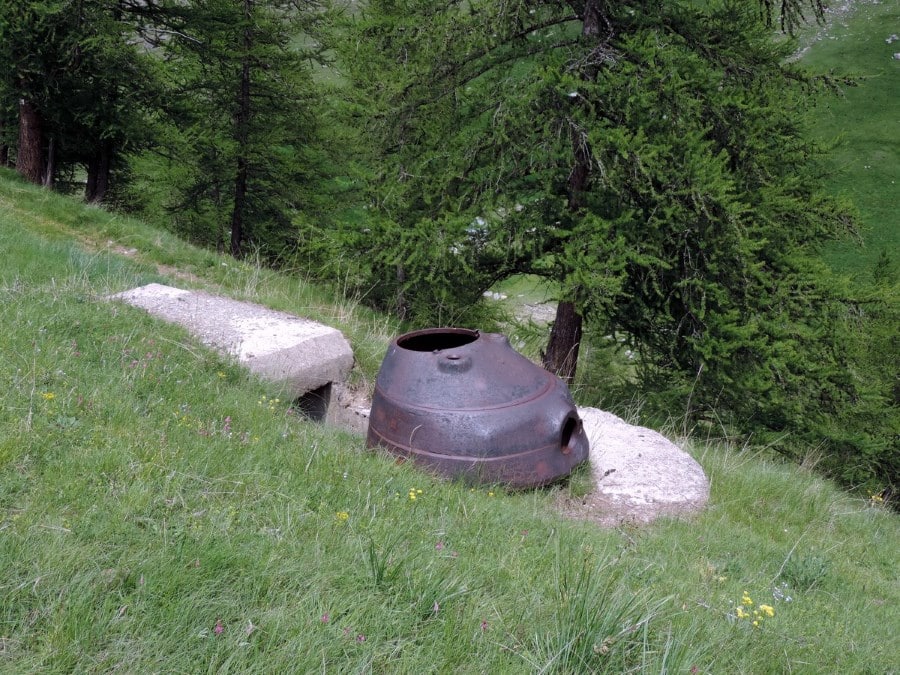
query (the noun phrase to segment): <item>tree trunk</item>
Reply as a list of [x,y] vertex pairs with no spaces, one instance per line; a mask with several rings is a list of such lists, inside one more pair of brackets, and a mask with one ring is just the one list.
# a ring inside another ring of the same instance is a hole
[[52,189],[54,185],[56,164],[56,141],[54,136],[50,136],[47,152],[47,157],[42,178],[42,185],[47,188]]
[[88,165],[88,174],[85,192],[85,198],[88,203],[99,203],[103,201],[108,191],[111,166],[112,150],[108,141],[103,141],[95,155],[91,159]]
[[[546,351],[543,355],[542,361],[545,368],[561,377],[567,384],[571,384],[575,375],[582,332],[583,316],[576,310],[574,302],[565,300],[559,302]],[[575,212],[582,207],[582,196],[590,180],[591,154],[587,142],[576,128],[573,132],[573,149],[575,161],[568,180],[568,209]]]
[[251,22],[253,5],[252,0],[244,0],[244,49],[238,95],[235,128],[237,147],[237,168],[235,180],[233,208],[231,224],[231,253],[233,257],[240,258],[242,254],[241,246],[242,242],[248,177],[248,152],[250,111],[250,95],[251,75],[250,52],[253,45],[252,26]]
[[[215,177],[212,182],[212,196],[215,214],[221,213],[222,199],[222,184],[218,177]],[[225,251],[225,243],[226,229],[217,223],[216,228],[216,252],[222,255]]]
[[235,181],[233,210],[232,211],[230,249],[231,255],[236,258],[242,257],[243,220],[244,210],[246,202],[247,180],[247,163],[245,157],[238,157],[237,164],[237,173]]
[[579,348],[582,335],[582,315],[577,312],[573,303],[564,301],[558,304],[555,320],[553,324],[547,350],[542,356],[542,363],[545,368],[561,377],[568,384],[572,383],[576,372]]
[[[591,177],[592,161],[592,154],[587,138],[587,130],[579,128],[573,121],[572,126],[572,142],[574,163],[568,179],[568,209],[575,212],[583,206],[583,194],[587,188]],[[584,80],[592,81],[596,79],[602,57],[602,47],[600,40],[602,17],[601,0],[585,0],[582,16],[582,36],[598,43],[581,75]]]
[[405,269],[402,265],[398,265],[396,269],[397,293],[396,291],[394,311],[397,317],[401,320],[405,320],[408,310],[405,291],[406,276]]
[[43,176],[42,150],[43,146],[43,134],[40,116],[37,110],[29,100],[21,99],[19,107],[19,129],[18,146],[16,160],[16,170],[29,181],[36,184],[41,184]]
[[0,120],[0,167],[9,167],[9,146],[5,140],[5,135],[6,131],[2,120]]
[[[576,309],[573,301],[560,301],[546,351],[542,356],[543,367],[557,374],[569,384],[574,381],[582,332],[583,317]],[[568,178],[568,197],[567,206],[570,211],[578,211],[583,205],[583,196],[590,182],[592,165],[592,154],[587,138],[587,132],[572,124],[573,166]],[[582,35],[597,41],[597,49],[581,76],[590,81],[596,78],[602,56],[600,40],[602,17],[601,0],[586,0],[582,8]]]

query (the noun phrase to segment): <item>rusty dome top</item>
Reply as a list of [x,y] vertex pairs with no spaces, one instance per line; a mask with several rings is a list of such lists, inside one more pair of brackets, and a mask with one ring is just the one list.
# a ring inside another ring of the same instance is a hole
[[377,381],[377,387],[390,393],[391,399],[414,407],[447,410],[479,410],[520,405],[541,396],[554,386],[557,378],[550,373],[539,368],[511,347],[504,335],[457,328],[415,330],[392,341]]

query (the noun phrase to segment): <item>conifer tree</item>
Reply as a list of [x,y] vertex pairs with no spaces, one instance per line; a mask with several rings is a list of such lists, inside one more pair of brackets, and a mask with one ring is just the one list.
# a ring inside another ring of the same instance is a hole
[[[616,249],[618,237],[597,241],[595,218],[603,222],[638,215],[636,199],[660,193],[641,156],[624,146],[638,130],[648,137],[643,144],[659,143],[673,161],[696,161],[713,168],[719,155],[730,153],[732,160],[717,171],[707,167],[704,180],[734,181],[754,165],[733,142],[743,133],[756,141],[774,132],[761,128],[725,134],[713,128],[739,124],[727,116],[734,105],[769,110],[768,124],[792,123],[767,96],[768,88],[790,87],[794,73],[787,72],[757,17],[737,3],[724,3],[720,10],[702,13],[689,4],[607,3],[602,0],[576,2],[452,3],[438,13],[421,3],[374,2],[351,38],[355,50],[366,52],[347,61],[360,64],[357,87],[383,106],[380,143],[396,174],[383,177],[383,206],[408,230],[420,219],[456,213],[458,231],[493,212],[505,212],[499,229],[509,239],[511,227],[528,227],[537,243],[508,247],[507,268],[543,272],[566,284],[577,278],[586,261],[578,251],[561,251],[572,241]],[[593,302],[608,306],[610,298],[590,298],[584,284],[577,284],[561,298],[545,364],[570,379],[574,373],[583,310]],[[497,261],[472,261],[460,266],[460,289],[498,275]],[[623,267],[609,268],[598,287],[610,292],[625,278]],[[696,199],[685,211],[708,219],[708,213]],[[662,199],[683,203],[689,200],[673,188]],[[591,221],[584,236],[573,237],[570,227]],[[637,97],[656,109],[643,111],[633,104]],[[785,2],[780,11],[795,12],[798,2]],[[729,202],[727,186],[716,190]],[[636,166],[624,169],[626,154]],[[486,276],[471,273],[476,269],[491,270]],[[469,247],[471,257],[486,252]],[[384,68],[373,78],[374,67]],[[623,167],[618,174],[606,169]],[[463,300],[477,295],[478,287]]]
[[102,201],[109,184],[109,177],[118,157],[142,141],[144,113],[155,92],[148,54],[137,41],[137,24],[126,0],[42,0],[28,3],[3,3],[0,7],[0,61],[4,66],[0,82],[3,110],[14,102],[18,109],[16,163],[18,170],[30,180],[51,186],[60,170],[71,173],[76,166],[84,166],[88,175],[86,198],[90,201]]
[[304,208],[305,182],[310,171],[309,142],[315,135],[311,70],[319,55],[317,47],[304,49],[296,43],[305,36],[307,40],[325,16],[325,5],[315,0],[208,0],[184,6],[181,12],[183,28],[165,40],[173,104],[168,111],[169,133],[164,149],[170,160],[166,172],[156,177],[172,187],[175,197],[169,205],[179,227],[193,238],[217,245],[240,257],[248,240],[275,251],[291,237],[291,216]]
[[[402,300],[415,319],[430,323],[443,319],[434,308],[458,317],[496,280],[520,271],[545,276],[560,287],[559,309],[545,356],[546,366],[571,380],[585,317],[596,332],[622,334],[639,356],[638,375],[697,416],[726,410],[747,428],[817,438],[829,416],[848,419],[869,384],[849,374],[847,316],[853,305],[816,257],[822,243],[850,232],[853,223],[843,208],[823,195],[803,123],[814,81],[785,58],[790,43],[773,40],[769,19],[793,26],[801,6],[821,12],[819,3],[761,3],[761,9],[728,0],[712,3],[581,0],[565,3],[482,0],[434,5],[423,0],[373,0],[352,29],[343,51],[348,75],[375,113],[368,130],[381,154],[372,196],[378,217],[366,244],[382,251],[372,266],[370,277]],[[868,447],[884,447],[887,435]]]

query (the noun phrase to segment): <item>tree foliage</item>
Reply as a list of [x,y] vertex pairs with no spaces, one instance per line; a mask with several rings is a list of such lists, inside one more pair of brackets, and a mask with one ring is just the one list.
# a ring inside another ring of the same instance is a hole
[[826,6],[822,0],[761,0],[760,4],[766,24],[770,29],[776,21],[781,31],[793,35],[798,28],[812,20],[819,22],[824,21]]
[[[502,2],[488,0],[434,4],[415,0],[374,0],[352,28],[342,53],[355,88],[375,109],[370,141],[378,148],[379,168],[373,191],[380,227],[367,238],[381,252],[370,272],[387,297],[425,323],[465,317],[465,309],[496,280],[521,271],[544,276],[560,285],[560,306],[574,307],[596,332],[622,334],[639,355],[641,382],[695,417],[727,413],[744,428],[772,438],[853,445],[853,453],[874,456],[862,473],[892,461],[890,424],[870,433],[838,434],[833,420],[845,421],[860,432],[869,413],[888,401],[884,382],[867,382],[855,371],[849,348],[866,324],[855,298],[817,262],[820,245],[853,230],[845,208],[822,195],[813,146],[804,138],[804,119],[816,81],[785,60],[787,44],[773,39],[758,10],[738,2]],[[796,22],[801,3],[761,4],[764,20],[779,13],[787,30]]]
[[[216,243],[227,237],[230,252],[240,256],[245,240],[276,250],[292,241],[292,220],[298,212],[312,211],[316,193],[308,187],[322,167],[309,141],[316,136],[315,96],[311,78],[312,64],[321,57],[316,31],[327,15],[325,3],[318,0],[203,0],[187,3],[174,0],[42,0],[28,3],[3,2],[0,6],[0,61],[5,67],[0,78],[0,147],[11,148],[21,171],[35,181],[50,184],[58,171],[71,178],[82,171],[87,175],[85,190],[88,201],[104,200],[114,174],[123,177],[134,170],[135,158],[150,147],[167,161],[151,163],[153,176],[138,175],[141,186],[152,184],[168,195],[163,199],[179,229],[199,240]],[[128,196],[133,205],[141,200],[134,191]],[[149,164],[138,162],[138,174]]]
[[[246,240],[275,251],[291,240],[293,214],[309,208],[313,193],[305,187],[319,167],[310,146],[317,129],[311,71],[320,54],[311,37],[325,16],[325,6],[315,0],[208,0],[183,6],[177,31],[162,33],[160,44],[167,60],[167,78],[172,104],[165,110],[166,134],[158,149],[166,158],[165,170],[151,178],[164,183],[171,192],[166,204],[180,229],[196,239],[226,248],[238,257]],[[306,48],[296,42],[303,37],[313,46]]]
[[35,129],[29,140],[7,133],[6,144],[17,147],[20,163],[25,153],[34,155],[39,166],[32,162],[27,172],[30,178],[52,184],[58,171],[68,176],[81,166],[88,174],[87,198],[92,201],[102,201],[109,183],[109,177],[125,154],[141,147],[148,139],[144,131],[147,111],[154,106],[159,90],[148,52],[138,43],[134,17],[129,13],[130,3],[120,0],[42,0],[38,2],[18,3],[6,2],[0,5],[0,63],[5,64],[0,81],[4,131],[16,126],[8,111],[18,106],[21,121],[27,114]]

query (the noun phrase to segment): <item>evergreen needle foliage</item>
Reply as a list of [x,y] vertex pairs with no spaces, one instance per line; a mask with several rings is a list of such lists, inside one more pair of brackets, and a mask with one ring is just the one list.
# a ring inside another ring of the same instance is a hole
[[294,243],[293,219],[301,214],[311,218],[318,209],[313,177],[327,173],[311,147],[318,134],[317,106],[312,84],[312,65],[322,59],[318,47],[297,48],[295,36],[315,34],[325,15],[325,4],[314,0],[221,0],[186,5],[176,10],[182,33],[160,42],[168,90],[173,102],[167,109],[156,147],[143,157],[141,180],[162,197],[158,206],[170,215],[175,230],[200,243],[241,256],[248,245],[263,249],[269,259],[275,259]]
[[[657,411],[686,410],[694,420],[720,419],[793,457],[810,443],[825,446],[825,467],[851,484],[872,480],[896,481],[898,416],[892,377],[868,378],[857,348],[890,319],[879,294],[861,295],[830,274],[820,259],[822,245],[853,233],[855,226],[847,206],[823,193],[816,146],[807,140],[806,121],[818,80],[786,61],[791,43],[775,40],[757,8],[741,2],[473,2],[445,4],[373,0],[348,29],[342,58],[355,90],[375,107],[370,137],[379,163],[371,194],[376,211],[369,234],[351,243],[376,251],[359,262],[383,306],[398,308],[417,323],[473,322],[479,297],[497,281],[522,272],[542,276],[558,286],[560,304],[575,308],[567,351],[576,353],[582,316],[595,336],[623,335],[638,357],[634,383]],[[781,14],[788,26],[798,17],[799,4],[786,2]]]

